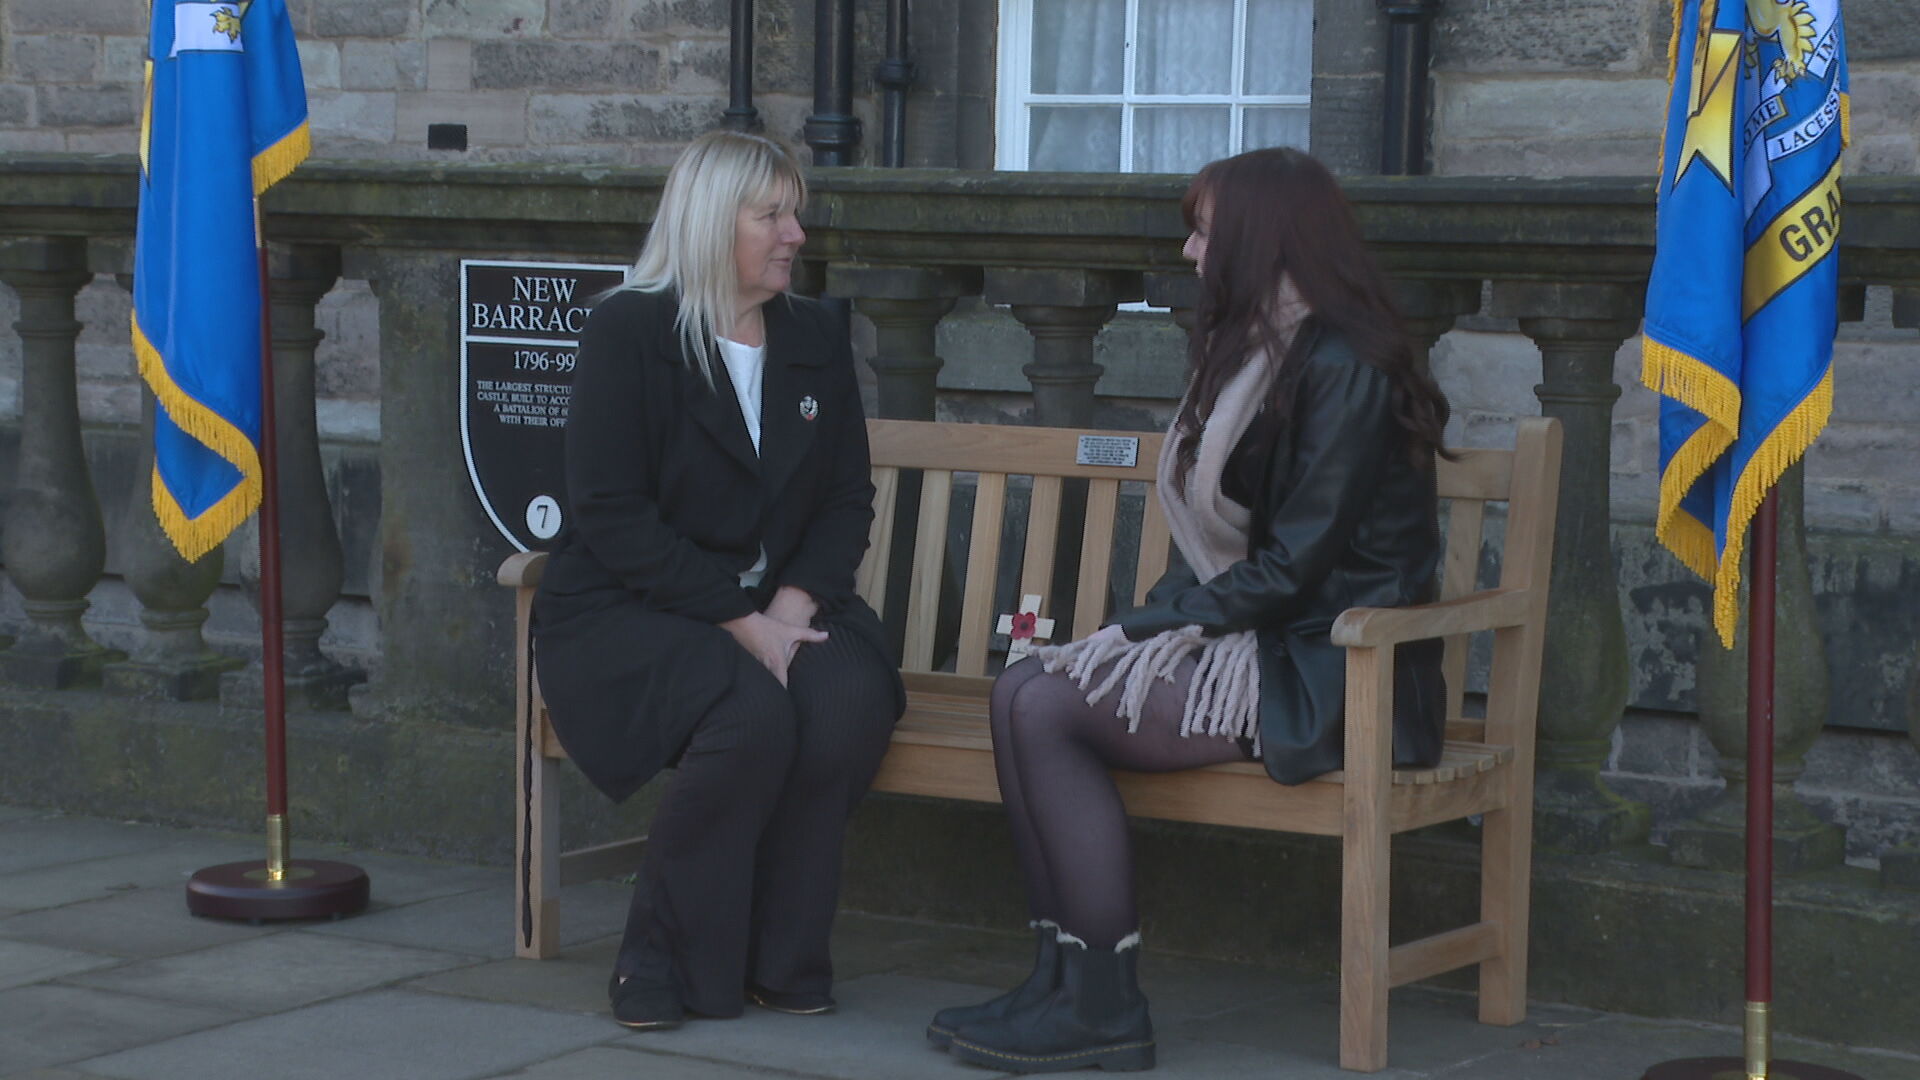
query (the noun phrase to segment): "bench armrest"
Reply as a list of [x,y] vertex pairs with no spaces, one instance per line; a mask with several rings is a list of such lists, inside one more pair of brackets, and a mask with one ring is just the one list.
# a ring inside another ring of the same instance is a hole
[[497,582],[504,586],[516,588],[534,588],[540,584],[548,556],[547,552],[519,552],[505,559],[497,572]]
[[1342,647],[1373,647],[1521,625],[1528,619],[1532,599],[1527,589],[1497,588],[1442,602],[1403,608],[1351,608],[1340,615],[1331,630],[1331,642]]

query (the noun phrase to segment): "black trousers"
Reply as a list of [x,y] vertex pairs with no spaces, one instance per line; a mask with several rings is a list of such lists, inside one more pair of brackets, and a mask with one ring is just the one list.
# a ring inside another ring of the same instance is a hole
[[705,1016],[732,1017],[743,1011],[746,984],[788,994],[827,994],[833,978],[828,941],[838,899],[846,820],[872,783],[897,718],[891,665],[856,632],[828,625],[828,642],[802,645],[791,666],[786,688],[743,651],[735,684],[696,724],[654,818],[616,969],[620,975],[675,985],[687,1010]]

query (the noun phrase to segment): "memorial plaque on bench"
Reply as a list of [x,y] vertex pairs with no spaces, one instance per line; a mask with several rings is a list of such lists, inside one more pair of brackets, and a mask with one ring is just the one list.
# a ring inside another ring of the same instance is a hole
[[495,527],[520,551],[547,548],[562,528],[563,442],[580,334],[596,297],[624,281],[624,265],[463,260],[461,264],[460,330],[461,352],[460,406],[462,445],[474,491]]

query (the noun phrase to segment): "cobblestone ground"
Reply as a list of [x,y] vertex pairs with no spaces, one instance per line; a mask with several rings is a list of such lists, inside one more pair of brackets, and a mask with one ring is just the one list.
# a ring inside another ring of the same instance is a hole
[[[197,919],[184,911],[183,882],[201,866],[259,856],[257,838],[66,816],[46,810],[0,807],[0,1076],[12,1080],[241,1080],[464,1080],[468,1078],[706,1080],[737,1077],[796,1077],[889,1080],[996,1075],[952,1061],[923,1042],[922,1025],[937,1007],[976,1000],[1022,976],[1026,937],[847,913],[836,934],[839,1012],[818,1018],[753,1011],[736,1021],[693,1021],[678,1031],[635,1036],[611,1022],[602,996],[627,893],[614,883],[577,886],[563,896],[563,955],[541,963],[510,956],[510,880],[505,870],[310,846],[298,854],[350,860],[369,871],[375,900],[367,914],[336,922],[258,926]],[[1481,1027],[1468,995],[1413,987],[1393,995],[1390,1078],[1632,1080],[1660,1060],[1738,1052],[1733,1030],[1537,1004],[1516,1028]],[[1334,981],[1152,953],[1142,965],[1160,1041],[1158,1077],[1338,1077]],[[1780,1040],[1781,1056],[1848,1069],[1866,1080],[1920,1080],[1920,1060],[1908,1055]]]

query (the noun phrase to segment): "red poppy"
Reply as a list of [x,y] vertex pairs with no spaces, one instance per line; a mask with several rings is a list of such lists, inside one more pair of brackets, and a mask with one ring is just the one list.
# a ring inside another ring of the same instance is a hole
[[1021,612],[1013,615],[1011,621],[1011,638],[1018,640],[1030,639],[1034,636],[1038,617],[1036,612]]

